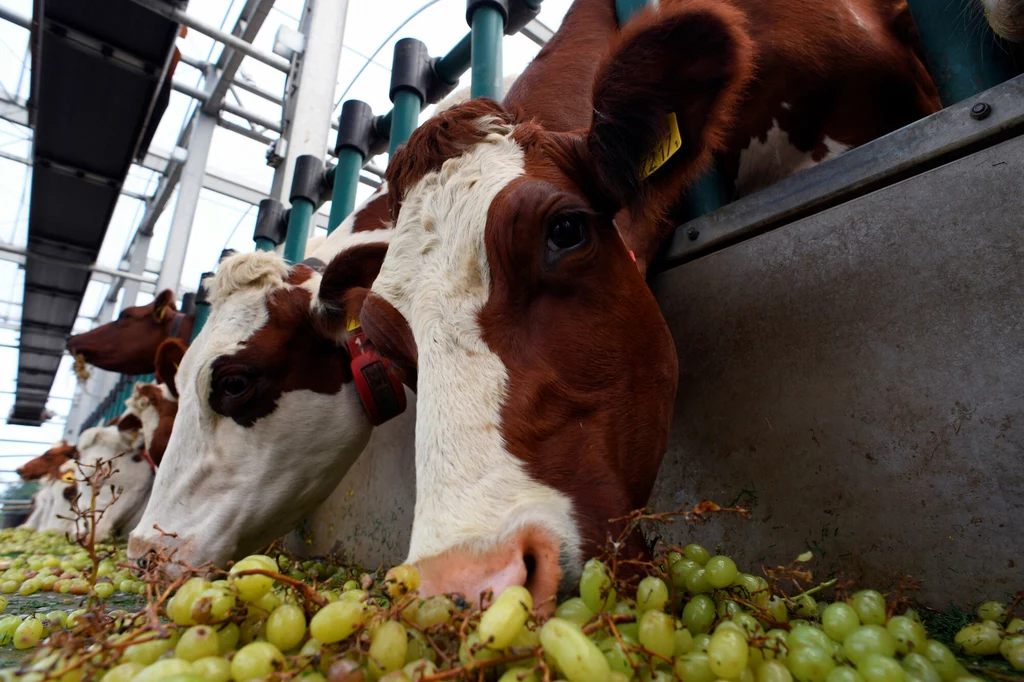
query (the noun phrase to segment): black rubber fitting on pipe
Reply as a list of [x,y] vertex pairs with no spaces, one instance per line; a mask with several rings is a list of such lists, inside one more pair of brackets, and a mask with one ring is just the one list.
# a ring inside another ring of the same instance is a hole
[[403,38],[395,44],[389,94],[392,103],[400,90],[408,90],[417,94],[422,102],[426,101],[431,79],[434,77],[432,62],[425,44],[414,38]]
[[505,35],[513,35],[523,29],[529,22],[533,20],[539,15],[541,7],[541,0],[507,0],[507,10],[505,26]]
[[254,240],[265,239],[277,246],[284,242],[287,232],[286,210],[282,204],[275,199],[260,200],[254,233]]
[[222,263],[226,259],[236,254],[237,252],[236,250],[228,248],[229,249],[223,249],[221,253],[219,258],[218,263]]
[[183,295],[182,304],[180,312],[187,315],[195,313],[196,307],[196,300],[197,296],[196,293],[188,292]]
[[316,206],[323,193],[326,180],[326,174],[323,162],[317,157],[313,155],[302,155],[296,158],[289,199],[292,204],[297,198],[304,198]]
[[509,21],[509,0],[467,0],[467,6],[466,19],[468,24],[472,27],[472,19],[473,15],[477,9],[483,6],[488,6],[498,10],[502,15],[506,27]]
[[369,104],[359,100],[348,100],[344,102],[339,120],[339,130],[337,136],[335,150],[336,154],[345,148],[350,148],[360,153],[364,159],[368,158],[373,143],[378,136],[375,125],[375,118]]
[[441,60],[440,57],[430,59],[430,81],[428,85],[424,104],[436,104],[453,92],[458,84],[458,80],[454,83],[447,83],[437,74],[436,67]]
[[209,305],[209,297],[210,293],[206,284],[207,280],[214,277],[215,273],[211,272],[203,272],[200,278],[200,284],[195,297],[195,305]]

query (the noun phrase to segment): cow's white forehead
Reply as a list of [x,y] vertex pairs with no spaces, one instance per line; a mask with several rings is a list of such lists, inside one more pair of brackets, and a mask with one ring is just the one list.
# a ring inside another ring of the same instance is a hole
[[491,275],[484,242],[488,209],[496,195],[524,172],[524,150],[505,132],[493,133],[462,156],[446,161],[439,171],[428,174],[407,191],[385,262],[371,290],[392,304],[407,320],[417,343],[418,361],[416,432],[416,508],[408,562],[435,556],[457,546],[485,551],[526,525],[538,525],[555,534],[569,550],[569,560],[577,564],[579,539],[569,497],[530,478],[521,461],[508,452],[501,431],[501,409],[507,393],[508,373],[500,358],[484,343],[477,316],[489,297]]

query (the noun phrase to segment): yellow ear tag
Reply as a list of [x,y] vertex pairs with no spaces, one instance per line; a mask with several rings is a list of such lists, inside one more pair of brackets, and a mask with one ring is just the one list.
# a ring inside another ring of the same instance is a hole
[[166,307],[160,307],[157,311],[156,319],[161,323],[164,318],[166,310]]
[[346,331],[350,332],[354,331],[362,327],[358,319],[359,318],[354,318],[347,321]]
[[675,113],[666,115],[668,131],[667,135],[661,140],[644,160],[641,165],[641,179],[645,179],[663,165],[681,148],[681,138]]
[[75,480],[75,475],[73,471],[66,471],[61,477],[61,481],[68,483],[73,483]]

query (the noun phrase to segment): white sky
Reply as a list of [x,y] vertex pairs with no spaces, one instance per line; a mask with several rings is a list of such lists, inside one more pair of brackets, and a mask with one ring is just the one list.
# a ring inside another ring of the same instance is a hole
[[[424,41],[433,57],[443,55],[467,33],[464,0],[350,0],[335,100],[340,98],[365,100],[378,115],[391,109],[388,94],[393,43],[410,36]],[[13,470],[60,438],[76,385],[69,356],[63,357],[47,406],[59,416],[39,428],[7,425],[5,421],[13,404],[17,369],[17,349],[24,271],[14,262],[0,260],[0,485],[18,480]],[[204,189],[200,197],[182,277],[183,287],[197,286],[201,272],[213,270],[222,248],[251,251],[256,208]],[[265,145],[220,128],[215,131],[207,170],[269,193],[273,171],[266,163]],[[0,241],[24,247],[27,241],[31,167],[0,157]],[[28,98],[29,84],[28,30],[0,20],[0,99]],[[142,202],[121,195],[98,258],[100,265],[116,268],[142,217]],[[150,148],[165,152],[171,151],[194,103],[190,98],[174,91]],[[269,53],[279,26],[296,29],[303,0],[278,0],[253,44]],[[245,0],[206,0],[190,2],[187,13],[229,31],[237,19]],[[505,76],[519,74],[540,48],[521,34],[505,38],[503,62]],[[247,56],[239,72],[267,91],[282,93],[285,74]],[[0,120],[0,150],[24,158],[31,158],[31,130]],[[216,61],[222,46],[192,29],[177,43],[183,54],[204,61]],[[75,333],[88,330],[107,293],[108,285],[90,282],[74,329]],[[123,188],[149,197],[159,181],[156,174],[133,164]],[[280,107],[239,89],[236,104],[272,120],[280,120]],[[157,224],[148,257],[162,259],[176,195]],[[545,0],[539,19],[555,31],[572,0]],[[394,28],[424,5],[430,5],[388,41],[355,82],[354,77]],[[192,86],[202,85],[200,72],[180,62],[173,78]],[[32,15],[32,0],[0,0],[0,5],[25,17]],[[373,190],[361,184],[357,202],[361,202]],[[140,294],[138,304],[148,303],[152,295]],[[374,160],[379,167],[386,166],[386,155]],[[469,85],[468,72],[459,87]],[[225,114],[240,125],[246,122]]]

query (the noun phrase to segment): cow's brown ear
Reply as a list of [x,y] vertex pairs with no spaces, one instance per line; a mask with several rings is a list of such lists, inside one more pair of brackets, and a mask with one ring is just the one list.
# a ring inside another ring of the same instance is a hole
[[593,122],[585,140],[586,152],[599,189],[615,203],[614,209],[628,209],[633,215],[665,211],[667,202],[678,197],[659,197],[659,193],[677,192],[681,174],[693,180],[709,161],[713,151],[722,147],[743,86],[752,68],[753,43],[744,31],[745,18],[740,12],[711,0],[695,0],[678,9],[646,10],[631,21],[611,49],[595,78]]
[[127,414],[122,416],[117,425],[119,432],[125,432],[136,431],[142,428],[142,423],[139,417],[134,414]]
[[313,323],[318,332],[329,338],[340,339],[354,321],[358,320],[362,304],[379,272],[388,248],[387,242],[360,244],[335,256],[325,269],[313,309]]
[[163,322],[168,310],[175,311],[177,310],[173,292],[169,289],[164,289],[154,300],[154,307],[153,316],[159,322]]
[[166,384],[170,393],[178,399],[178,393],[175,382],[176,374],[187,348],[181,341],[175,338],[170,338],[163,341],[157,350],[155,357],[156,377],[158,382]]

